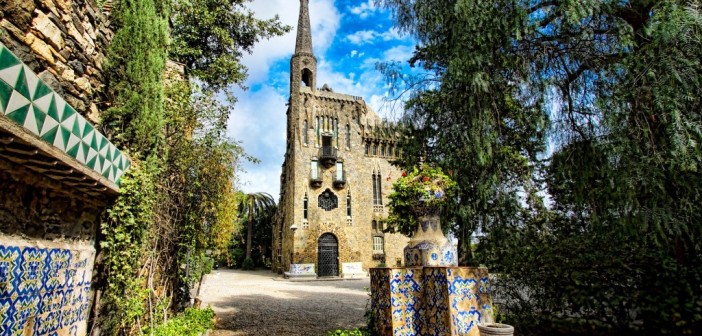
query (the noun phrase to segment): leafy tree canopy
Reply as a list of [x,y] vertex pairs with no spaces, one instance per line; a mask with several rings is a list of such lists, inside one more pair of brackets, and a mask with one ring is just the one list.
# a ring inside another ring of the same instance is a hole
[[242,85],[246,77],[246,68],[239,62],[244,52],[251,52],[254,45],[262,39],[283,35],[291,30],[290,26],[283,25],[279,20],[278,16],[268,20],[260,20],[255,18],[252,11],[246,9],[245,4],[251,0],[173,0],[170,20],[171,24],[172,45],[169,51],[172,59],[185,64],[190,75],[196,77],[205,84],[207,88],[218,90],[232,84]]
[[[411,167],[422,152],[445,169],[454,170],[460,196],[451,213],[456,233],[464,240],[477,228],[484,234],[478,259],[504,275],[502,283],[511,320],[526,334],[693,334],[702,332],[702,225],[702,155],[699,145],[702,140],[702,18],[698,0],[630,0],[624,1],[568,0],[423,1],[415,0],[378,0],[395,14],[399,27],[415,36],[418,42],[411,65],[423,67],[430,74],[409,83],[414,88],[407,104],[403,165]],[[401,79],[391,64],[381,67],[391,80]],[[462,244],[464,256],[470,251]]]

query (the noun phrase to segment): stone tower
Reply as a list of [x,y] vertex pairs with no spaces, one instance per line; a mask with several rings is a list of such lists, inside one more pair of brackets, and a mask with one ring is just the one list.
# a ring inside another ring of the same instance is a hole
[[391,185],[402,173],[390,163],[396,156],[396,134],[393,125],[385,122],[359,97],[335,92],[325,84],[317,89],[317,60],[313,52],[308,0],[301,0],[296,45],[290,64],[290,95],[287,113],[287,144],[281,179],[281,196],[273,230],[273,267],[275,271],[314,276],[360,276],[369,268],[385,265],[393,266],[402,260],[402,251],[407,241],[407,237],[382,232],[387,214],[387,196],[391,191]]

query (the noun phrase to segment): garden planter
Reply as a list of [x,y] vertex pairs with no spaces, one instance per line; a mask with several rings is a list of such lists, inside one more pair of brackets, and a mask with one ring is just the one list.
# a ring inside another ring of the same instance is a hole
[[486,323],[484,324],[478,324],[478,328],[481,336],[512,336],[514,333],[514,327],[506,324],[496,323]]

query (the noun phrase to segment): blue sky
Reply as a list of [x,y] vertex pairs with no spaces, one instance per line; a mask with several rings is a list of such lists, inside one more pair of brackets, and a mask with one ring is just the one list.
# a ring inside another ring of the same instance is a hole
[[[253,10],[258,18],[267,19],[277,14],[284,23],[293,26],[293,31],[284,36],[265,41],[256,46],[252,54],[244,56],[243,63],[249,68],[248,91],[234,90],[238,100],[229,119],[228,135],[241,142],[247,153],[262,161],[258,164],[244,164],[245,173],[239,175],[239,188],[246,192],[268,192],[277,200],[279,196],[279,179],[285,151],[286,105],[289,95],[289,62],[294,49],[299,8],[299,0],[255,0],[247,6]],[[320,87],[326,83],[337,92],[360,96],[382,116],[393,117],[384,99],[389,89],[381,74],[375,70],[375,64],[380,61],[407,61],[411,56],[414,46],[412,39],[402,35],[395,29],[389,12],[372,4],[374,0],[310,0],[310,17],[312,28],[313,47],[318,60],[317,82]]]

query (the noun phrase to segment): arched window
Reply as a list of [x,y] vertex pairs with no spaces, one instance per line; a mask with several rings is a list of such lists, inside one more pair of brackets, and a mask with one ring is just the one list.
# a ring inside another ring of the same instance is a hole
[[336,144],[337,149],[339,146],[339,133],[338,120],[336,117],[334,120],[334,133]]
[[373,183],[373,199],[374,205],[382,205],[382,194],[381,177],[380,173],[375,174],[374,172],[372,181]]
[[320,136],[321,132],[320,127],[321,129],[320,121],[320,117],[316,117],[316,122],[315,127],[317,139],[317,144],[318,146],[321,141]]
[[346,148],[349,149],[350,149],[351,145],[351,136],[350,125],[347,124],[346,127],[345,131],[346,137],[345,136],[346,142]]
[[385,145],[383,144],[381,144],[380,147],[380,155],[381,157],[385,157],[386,155]]
[[373,192],[373,204],[376,205],[378,204],[377,194],[377,186],[376,179],[377,181],[377,176],[374,172],[372,176]]
[[347,218],[351,218],[352,216],[351,203],[352,199],[351,197],[350,190],[347,194]]
[[394,146],[393,145],[389,145],[388,150],[388,155],[389,157],[393,157]]
[[374,220],[372,222],[372,230],[373,232],[377,232],[377,222],[378,221]]
[[370,152],[369,154],[370,148],[370,143],[366,142],[365,147],[365,155],[368,156],[369,156]]
[[303,124],[303,141],[304,145],[308,145],[308,123],[306,119]]
[[373,156],[377,156],[378,154],[378,145],[376,142],[373,146],[372,151],[373,149],[372,154]]
[[305,221],[308,220],[308,197],[306,193],[303,199],[303,218]]
[[302,70],[301,77],[302,85],[308,87],[312,87],[314,83],[312,81],[313,73],[312,75],[312,71],[306,68]]

